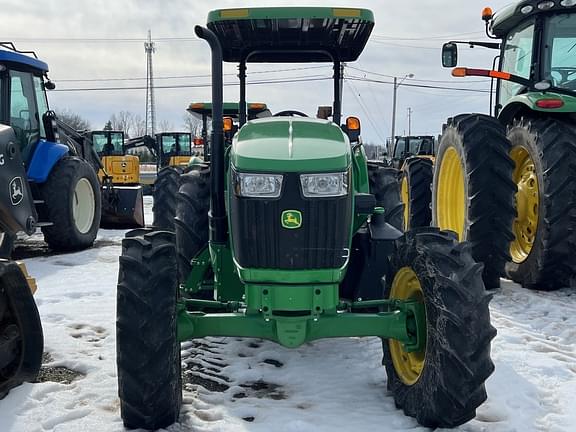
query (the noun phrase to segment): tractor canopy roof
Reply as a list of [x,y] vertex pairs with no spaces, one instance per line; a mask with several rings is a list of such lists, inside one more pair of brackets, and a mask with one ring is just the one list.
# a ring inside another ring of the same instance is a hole
[[217,35],[223,50],[223,59],[227,62],[264,62],[269,63],[355,61],[364,49],[374,25],[374,17],[372,11],[366,9],[321,7],[272,7],[263,8],[222,9],[209,12],[207,27]]
[[[212,111],[212,102],[196,102],[190,104],[187,111],[196,116],[206,115],[210,118]],[[239,103],[235,102],[225,102],[223,105],[223,115],[226,116],[237,117],[239,113]],[[262,103],[247,103],[247,109],[250,115],[255,115],[265,111],[268,109],[266,104]]]
[[[0,47],[6,49],[0,49],[0,63],[10,63],[20,65],[29,68],[35,69],[39,72],[44,73],[48,72],[48,66],[45,62],[38,60],[33,52],[21,52],[17,51],[11,43],[0,42]],[[31,53],[34,57],[27,56],[26,53]]]
[[508,33],[519,25],[523,21],[538,14],[563,13],[576,13],[576,3],[569,0],[558,0],[554,1],[546,0],[526,0],[506,6],[495,14],[491,23],[491,30],[494,35],[500,38],[504,38]]

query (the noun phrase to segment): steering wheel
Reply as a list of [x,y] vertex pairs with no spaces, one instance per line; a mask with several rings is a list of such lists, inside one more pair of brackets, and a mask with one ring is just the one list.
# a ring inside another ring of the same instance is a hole
[[295,110],[285,110],[277,113],[273,114],[274,117],[289,116],[293,117],[294,116],[304,117],[308,117],[308,115],[302,112]]
[[576,67],[553,67],[550,72],[558,72],[561,76],[561,80],[559,84],[560,85],[570,89],[576,90],[576,79],[568,79],[571,75],[576,74]]

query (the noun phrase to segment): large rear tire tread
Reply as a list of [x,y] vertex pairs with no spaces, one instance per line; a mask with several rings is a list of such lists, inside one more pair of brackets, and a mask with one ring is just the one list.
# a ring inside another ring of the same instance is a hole
[[516,186],[512,180],[514,164],[509,154],[511,147],[504,127],[497,119],[481,114],[464,114],[450,119],[440,141],[433,182],[432,205],[433,225],[438,225],[437,216],[436,193],[439,174],[443,155],[448,148],[454,147],[463,161],[468,205],[464,240],[471,242],[473,258],[484,265],[483,278],[487,289],[500,287],[500,276],[504,274],[505,263],[511,260],[510,251],[510,244],[514,237],[512,227],[516,212],[514,204],[515,200]]
[[182,167],[169,166],[163,168],[159,171],[154,185],[153,194],[153,226],[159,229],[166,230],[174,232],[175,228],[174,223],[174,218],[176,214],[176,197],[180,184],[180,177],[183,171]]
[[[96,238],[100,224],[101,214],[101,187],[96,174],[88,162],[77,157],[65,157],[57,163],[47,180],[40,188],[40,194],[45,203],[46,217],[54,225],[42,227],[45,240],[51,249],[62,252],[86,249],[92,246]],[[93,220],[87,232],[83,233],[77,229],[73,214],[73,201],[75,197],[75,189],[78,182],[84,178],[89,182],[93,190],[95,202]]]
[[408,205],[408,221],[404,221],[407,229],[430,226],[432,218],[431,204],[432,194],[431,189],[433,177],[433,162],[427,158],[414,157],[406,160],[402,172],[407,181],[409,202]]
[[526,149],[534,162],[539,186],[540,199],[538,225],[534,242],[528,257],[521,263],[509,262],[506,267],[507,275],[516,282],[530,289],[551,290],[569,286],[576,275],[576,216],[573,211],[576,206],[576,128],[557,119],[543,118],[536,118],[514,123],[509,130],[508,135],[513,146],[520,145]]
[[122,418],[125,426],[129,428],[141,428],[151,430],[166,427],[177,421],[182,400],[180,353],[180,345],[177,339],[176,308],[177,291],[176,270],[176,258],[173,232],[136,230],[127,234],[122,244],[117,295],[117,359],[119,392]]
[[[392,258],[392,276],[402,267],[409,267],[416,273],[423,292],[427,324],[427,342],[423,369],[417,381],[411,385],[405,384],[396,373],[387,339],[383,341],[383,360],[388,378],[388,389],[392,392],[396,404],[406,415],[415,417],[420,424],[430,428],[442,427],[449,428],[458,426],[474,418],[476,414],[476,408],[486,400],[485,381],[495,369],[490,357],[490,344],[497,332],[490,323],[489,302],[492,296],[486,293],[481,277],[482,265],[475,262],[470,252],[469,242],[458,243],[453,233],[440,231],[436,228],[427,227],[410,231],[397,241],[397,252]],[[386,282],[386,298],[390,295],[392,277]]]
[[43,333],[39,313],[32,294],[25,277],[15,262],[0,262],[0,399],[4,397],[13,388],[25,382],[34,382],[41,367],[43,348]]
[[398,181],[399,175],[399,171],[394,168],[384,167],[368,164],[369,186],[370,193],[375,196],[376,206],[385,208],[384,219],[385,221],[400,231],[404,231],[404,207],[400,195],[400,189]]
[[184,284],[191,270],[191,260],[208,244],[209,236],[209,220],[208,215],[210,204],[210,168],[192,171],[182,176],[180,188],[177,195],[177,199],[175,225],[179,280]]

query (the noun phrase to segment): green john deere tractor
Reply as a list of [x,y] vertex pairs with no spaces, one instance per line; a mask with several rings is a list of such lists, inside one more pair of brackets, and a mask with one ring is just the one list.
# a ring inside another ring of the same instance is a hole
[[[122,418],[126,427],[152,429],[168,426],[177,421],[182,401],[180,347],[182,341],[210,336],[265,338],[292,349],[321,338],[373,336],[382,338],[383,361],[388,377],[387,383],[397,406],[429,427],[454,427],[474,418],[477,407],[486,399],[485,381],[495,368],[490,359],[490,343],[496,332],[490,323],[487,294],[481,279],[482,265],[473,261],[467,243],[458,243],[454,234],[429,227],[403,234],[387,222],[400,201],[396,170],[368,164],[359,136],[361,122],[351,116],[341,125],[341,62],[354,62],[363,50],[374,25],[373,12],[363,9],[317,7],[311,8],[285,7],[217,10],[209,14],[207,28],[196,26],[196,34],[210,45],[212,56],[212,86],[213,120],[210,168],[184,174],[178,196],[175,233],[142,229],[129,232],[123,242],[120,262],[117,305],[117,359]],[[255,62],[331,62],[334,66],[332,121],[308,118],[300,111],[286,110],[264,119],[246,121],[246,65]],[[239,128],[229,149],[224,151],[222,61],[239,63],[240,103]],[[369,173],[376,169],[396,187],[370,191]]]
[[576,273],[576,218],[573,211],[576,206],[576,68],[576,2],[569,0],[532,0],[515,3],[495,14],[487,7],[483,13],[487,35],[497,42],[450,42],[444,45],[442,58],[444,67],[457,66],[457,43],[499,50],[497,70],[454,68],[453,76],[483,76],[497,80],[493,116],[477,114],[461,114],[449,120],[440,142],[433,185],[432,204],[434,222],[442,229],[450,229],[459,233],[459,238],[471,241],[474,259],[485,263],[485,281],[487,286],[497,286],[500,275],[504,270],[510,278],[526,287],[547,290],[570,285]]
[[[212,103],[208,102],[191,103],[187,109],[190,114],[202,122],[200,141],[203,149],[203,157],[193,156],[187,158],[186,166],[170,165],[162,168],[158,173],[154,186],[153,226],[157,228],[174,231],[174,221],[176,205],[176,197],[180,184],[181,175],[191,170],[205,169],[210,160],[209,128],[212,117]],[[248,119],[254,119],[261,116],[269,116],[270,112],[264,103],[247,103]],[[239,113],[238,102],[224,102],[223,107],[223,116],[230,118],[230,122],[238,120]],[[225,133],[226,145],[230,143],[234,131],[230,130]],[[198,138],[194,138],[195,146]]]

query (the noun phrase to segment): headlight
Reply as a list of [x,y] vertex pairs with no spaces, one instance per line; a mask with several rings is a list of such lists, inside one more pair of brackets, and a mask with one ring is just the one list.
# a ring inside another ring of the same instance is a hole
[[235,173],[235,191],[237,195],[245,197],[268,198],[277,198],[280,196],[283,177],[282,175],[264,174],[240,173]]
[[308,198],[315,197],[333,197],[346,195],[348,191],[348,176],[347,172],[341,172],[339,173],[307,174],[300,175],[301,185],[302,185],[303,195]]

